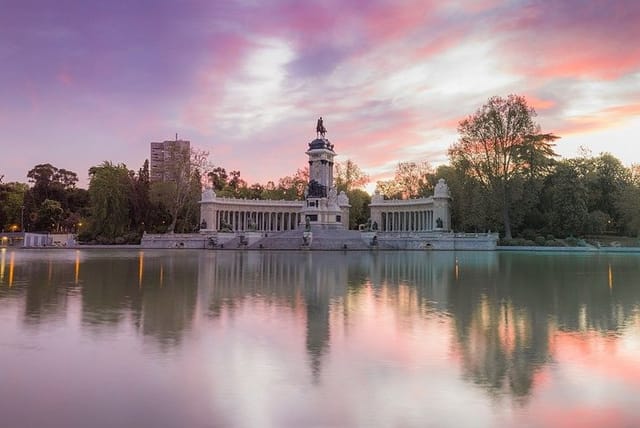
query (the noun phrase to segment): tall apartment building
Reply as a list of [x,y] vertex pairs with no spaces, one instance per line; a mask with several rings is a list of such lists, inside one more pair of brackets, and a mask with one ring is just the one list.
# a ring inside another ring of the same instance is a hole
[[176,139],[160,142],[150,142],[150,179],[153,181],[168,181],[176,179],[172,175],[176,174],[175,162],[178,157],[189,160],[190,154],[190,141],[186,140],[179,140],[176,134]]

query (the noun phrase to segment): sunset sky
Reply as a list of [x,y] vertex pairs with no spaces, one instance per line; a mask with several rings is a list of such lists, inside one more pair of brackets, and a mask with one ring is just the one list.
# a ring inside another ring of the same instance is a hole
[[315,137],[315,121],[322,116],[340,160],[352,159],[375,180],[391,176],[398,161],[430,161],[434,166],[447,162],[446,148],[456,140],[456,124],[494,95],[523,94],[536,109],[542,130],[561,136],[556,149],[562,156],[575,156],[582,145],[596,154],[607,150],[627,164],[640,163],[640,42],[640,1],[412,0],[325,0],[321,1],[279,0],[192,1],[0,0],[0,173],[6,181],[26,181],[26,172],[36,164],[45,162],[77,172],[84,188],[89,167],[108,159],[137,170],[149,155],[149,143],[178,137],[191,140],[192,146],[209,151],[212,163],[240,172],[249,183],[276,180],[306,165],[306,144]]

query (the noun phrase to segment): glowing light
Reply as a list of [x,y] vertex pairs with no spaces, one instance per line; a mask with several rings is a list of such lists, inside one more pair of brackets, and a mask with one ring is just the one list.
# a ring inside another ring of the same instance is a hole
[[13,283],[14,273],[14,258],[15,254],[13,251],[10,255],[9,266],[9,275],[8,279],[9,283],[9,287],[12,287]]
[[609,289],[612,290],[613,286],[613,274],[611,264],[609,264],[608,267],[608,279]]
[[139,272],[138,276],[139,282],[139,287],[143,286],[142,285],[143,274],[144,266],[144,253],[145,252],[141,251],[139,253]]
[[161,265],[160,268],[160,287],[162,287],[163,283],[163,265]]
[[75,267],[75,280],[74,278],[75,285],[78,285],[79,281],[79,277],[80,259],[79,252],[80,251],[76,250]]
[[457,257],[455,260],[455,279],[458,280],[459,280],[459,265]]
[[0,280],[1,282],[4,278],[5,266],[6,250],[7,249],[4,248],[0,249]]

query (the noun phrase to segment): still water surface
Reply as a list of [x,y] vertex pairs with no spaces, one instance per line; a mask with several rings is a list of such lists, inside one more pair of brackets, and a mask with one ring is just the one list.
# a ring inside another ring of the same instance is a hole
[[70,250],[0,250],[0,427],[461,427],[563,427],[640,426],[640,254],[570,254],[475,252],[329,252],[325,253],[204,251]]

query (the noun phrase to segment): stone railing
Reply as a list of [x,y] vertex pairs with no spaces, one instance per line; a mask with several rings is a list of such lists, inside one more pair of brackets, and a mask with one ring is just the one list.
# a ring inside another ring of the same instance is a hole
[[379,207],[390,206],[408,206],[428,204],[433,204],[433,198],[434,197],[430,196],[425,198],[409,199],[392,199],[372,201],[369,206]]
[[295,208],[302,207],[303,201],[275,200],[251,199],[241,199],[221,197],[216,197],[212,199],[204,201],[200,201],[200,203],[219,203],[233,205],[243,205],[256,207],[259,206],[282,206]]

